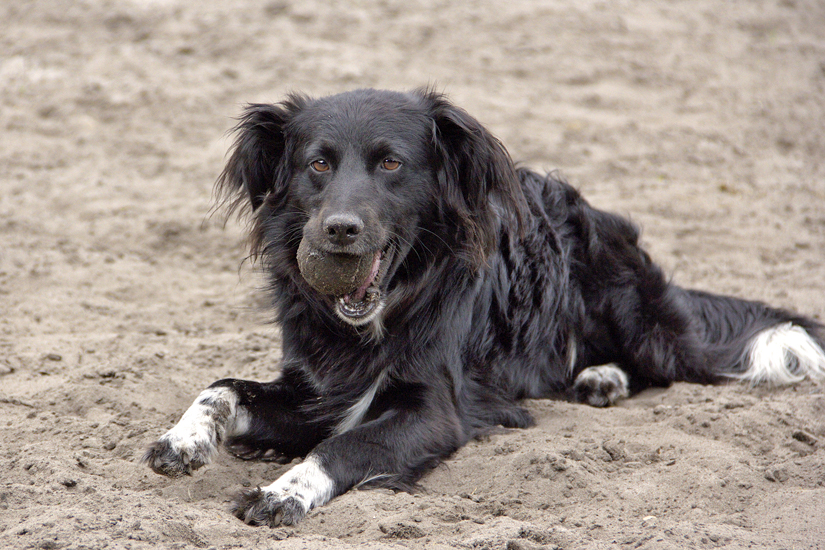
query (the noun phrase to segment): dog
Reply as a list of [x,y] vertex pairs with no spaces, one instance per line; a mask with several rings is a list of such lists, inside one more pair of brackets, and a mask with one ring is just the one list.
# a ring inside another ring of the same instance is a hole
[[[267,276],[276,321],[281,325],[283,357],[279,378],[267,383],[233,379],[218,380],[201,393],[177,424],[150,446],[143,460],[156,472],[172,477],[188,474],[210,462],[222,446],[239,458],[286,462],[304,458],[269,485],[240,493],[232,503],[233,514],[250,525],[294,525],[310,511],[353,488],[378,486],[412,491],[420,477],[471,439],[497,426],[526,429],[534,420],[519,403],[524,398],[565,397],[596,406],[608,406],[643,389],[679,381],[707,384],[735,381],[781,383],[825,376],[822,327],[813,320],[755,302],[684,289],[670,283],[639,244],[639,232],[627,219],[592,208],[574,188],[559,179],[515,166],[502,144],[473,117],[430,88],[407,93],[364,89],[316,99],[294,94],[278,105],[250,104],[240,117],[229,159],[216,185],[230,209],[246,208],[251,217],[251,249]],[[370,267],[340,296],[319,291],[297,264],[299,246],[321,256],[358,258]]]

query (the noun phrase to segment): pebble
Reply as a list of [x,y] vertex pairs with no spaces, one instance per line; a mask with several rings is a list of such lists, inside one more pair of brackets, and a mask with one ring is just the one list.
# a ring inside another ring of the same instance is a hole
[[796,440],[809,445],[814,446],[818,443],[818,440],[811,434],[803,430],[797,430],[793,432],[792,437]]
[[773,470],[768,470],[765,474],[765,478],[770,481],[775,482],[784,482],[788,480],[790,476],[787,470],[783,468],[778,468]]

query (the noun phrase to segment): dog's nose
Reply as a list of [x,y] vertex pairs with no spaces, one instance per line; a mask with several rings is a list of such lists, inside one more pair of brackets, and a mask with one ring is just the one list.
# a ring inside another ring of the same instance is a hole
[[323,228],[330,242],[337,245],[342,246],[348,245],[354,243],[364,228],[364,221],[359,217],[352,214],[332,214],[324,220]]

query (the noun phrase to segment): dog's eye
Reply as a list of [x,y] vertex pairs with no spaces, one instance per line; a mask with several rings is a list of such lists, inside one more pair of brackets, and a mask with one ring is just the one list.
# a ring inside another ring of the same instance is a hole
[[401,162],[391,159],[386,159],[382,162],[382,166],[385,170],[392,171],[397,170],[401,166]]
[[329,164],[323,159],[319,159],[312,162],[310,165],[316,172],[327,172],[330,168]]

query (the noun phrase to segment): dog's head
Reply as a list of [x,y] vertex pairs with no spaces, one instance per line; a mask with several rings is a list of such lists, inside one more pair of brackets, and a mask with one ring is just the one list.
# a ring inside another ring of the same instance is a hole
[[[521,215],[523,199],[513,164],[500,142],[464,111],[451,105],[442,95],[426,90],[409,93],[360,90],[318,99],[295,95],[278,105],[249,105],[236,128],[237,137],[229,160],[218,182],[218,189],[233,200],[233,206],[248,205],[253,212],[252,255],[264,254],[276,278],[293,279],[308,292],[306,281],[318,292],[334,292],[329,302],[341,319],[355,326],[368,323],[382,311],[388,294],[403,282],[411,285],[419,272],[448,258],[477,270],[496,245],[502,215],[517,221]],[[312,264],[314,272],[297,261],[299,247]],[[327,280],[343,272],[347,283]],[[348,270],[347,265],[363,266]]]

